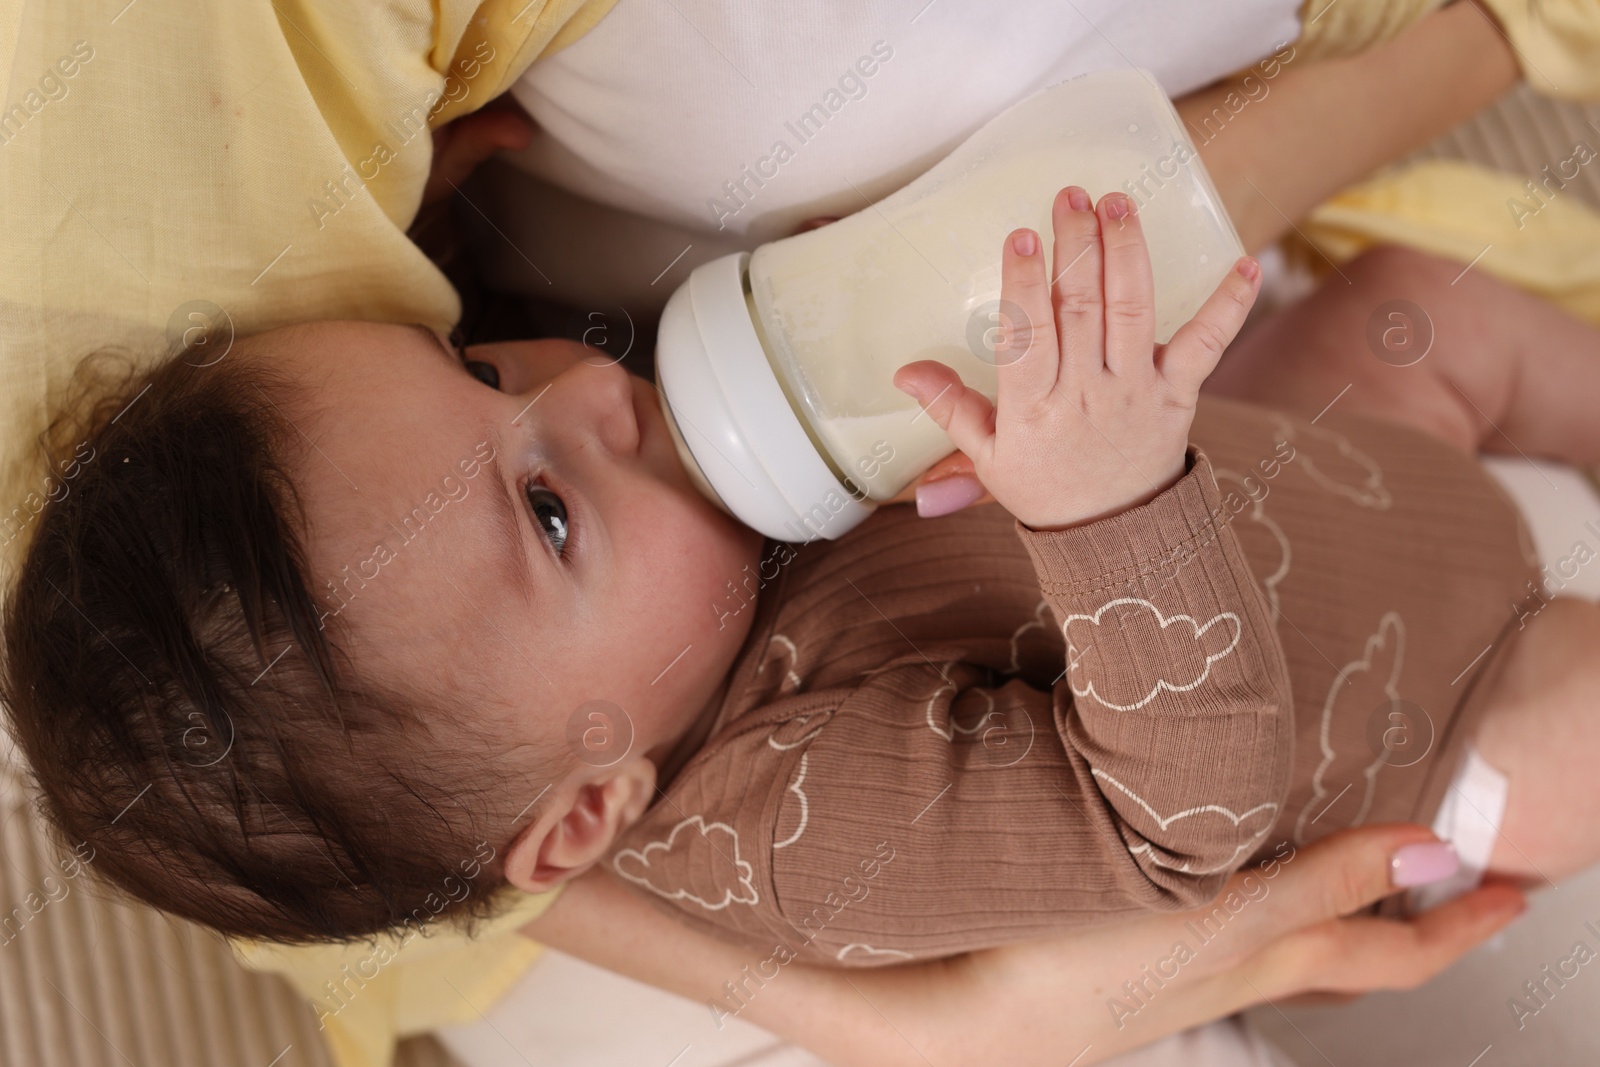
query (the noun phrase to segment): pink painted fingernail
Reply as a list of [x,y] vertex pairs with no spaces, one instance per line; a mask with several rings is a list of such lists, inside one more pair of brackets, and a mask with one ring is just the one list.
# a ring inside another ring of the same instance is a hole
[[1013,248],[1018,255],[1027,256],[1033,255],[1036,250],[1036,238],[1032,231],[1023,231],[1016,234],[1013,239]]
[[1453,876],[1460,868],[1459,858],[1453,846],[1447,842],[1424,842],[1404,846],[1397,850],[1391,859],[1391,882],[1397,889],[1431,884]]
[[920,485],[916,488],[916,504],[918,515],[924,518],[933,518],[953,513],[973,503],[983,496],[985,489],[977,479],[968,475],[958,474]]

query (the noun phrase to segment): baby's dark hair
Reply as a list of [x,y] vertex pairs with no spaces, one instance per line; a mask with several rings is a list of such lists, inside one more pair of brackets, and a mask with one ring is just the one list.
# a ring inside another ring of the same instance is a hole
[[[303,542],[304,518],[285,463],[309,446],[290,416],[302,393],[239,342],[221,361],[178,354],[142,377],[123,370],[112,396],[57,420],[46,447],[75,460],[56,473],[5,607],[0,688],[14,738],[28,760],[45,815],[64,846],[94,853],[90,869],[142,901],[231,935],[290,943],[352,939],[406,923],[487,917],[503,877],[495,855],[510,824],[494,816],[488,784],[498,779],[495,746],[449,712],[449,702],[356,678],[309,586]],[[105,395],[106,359],[92,356],[79,371],[80,388]]]

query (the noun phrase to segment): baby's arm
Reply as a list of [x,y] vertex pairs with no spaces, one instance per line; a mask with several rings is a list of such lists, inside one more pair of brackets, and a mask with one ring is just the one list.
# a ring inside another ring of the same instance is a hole
[[1199,386],[1239,327],[1254,297],[1259,270],[1243,259],[1192,321],[1165,346],[1154,345],[1153,296],[1148,256],[1132,201],[1113,193],[1094,210],[1082,189],[1068,188],[1056,198],[1054,263],[1047,275],[1041,241],[1028,230],[1011,235],[1002,256],[1002,301],[1021,311],[998,347],[999,402],[994,406],[940,363],[912,363],[896,376],[973,461],[978,477],[1015,517],[1067,646],[1066,686],[1074,698],[1069,712],[1060,686],[1054,716],[1072,773],[1067,822],[1102,834],[1080,857],[1104,863],[1107,846],[1127,853],[1101,868],[1116,871],[1116,892],[1103,885],[1100,904],[1173,905],[1202,899],[1269,829],[1286,786],[1291,744],[1289,687],[1281,651],[1260,594],[1226,519],[1208,463],[1183,459]]
[[1281,648],[1204,456],[1196,456],[1175,485],[1131,511],[1062,532],[1021,531],[1051,612],[1066,625],[1063,678],[1048,692],[945,657],[932,646],[878,672],[847,693],[811,695],[831,702],[768,738],[764,731],[715,776],[749,783],[753,768],[772,785],[745,796],[746,810],[766,812],[758,839],[774,847],[755,861],[754,883],[771,880],[755,904],[778,917],[768,928],[804,959],[851,966],[944,956],[1146,911],[1185,908],[1211,900],[1234,870],[1263,845],[1289,789],[1293,707]]
[[1262,841],[1276,819],[1289,784],[1292,736],[1292,699],[1286,664],[1265,600],[1234,535],[1208,460],[1192,451],[1190,469],[1178,483],[1143,507],[1083,527],[1045,534],[1018,526],[1046,598],[1066,640],[1066,675],[1057,687],[1054,719],[1079,786],[1112,824],[1142,878],[1159,893],[1138,885],[1130,896],[1160,906],[1201,903]]

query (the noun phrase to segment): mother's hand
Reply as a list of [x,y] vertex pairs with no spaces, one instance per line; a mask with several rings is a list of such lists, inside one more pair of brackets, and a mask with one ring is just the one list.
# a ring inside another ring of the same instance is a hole
[[[1220,900],[1235,894],[1236,913],[1225,907],[1218,923],[1216,903],[1193,911],[1150,916],[1131,923],[972,955],[955,965],[958,981],[929,982],[920,992],[908,988],[905,1002],[885,996],[878,1006],[888,1016],[917,1007],[929,1025],[922,1035],[934,1063],[972,1062],[976,1057],[1020,1063],[1067,1061],[1087,1047],[1081,1066],[1256,1005],[1315,993],[1350,994],[1417,987],[1512,921],[1526,906],[1521,890],[1505,884],[1486,886],[1419,916],[1399,921],[1354,914],[1396,892],[1396,859],[1418,854],[1406,848],[1436,840],[1420,826],[1392,825],[1347,830],[1286,856],[1269,879],[1266,871],[1249,867],[1234,876]],[[974,1000],[982,1005],[983,1030],[962,1027],[956,1020],[981,1017],[970,1009]],[[1147,976],[1146,965],[1166,982],[1159,989]],[[958,1002],[969,1005],[964,1017],[955,1014]]]
[[[863,1064],[1090,1063],[1259,1003],[1315,992],[1352,993],[1417,986],[1511,921],[1525,906],[1519,889],[1489,885],[1412,920],[1390,920],[1352,914],[1396,891],[1396,856],[1403,872],[1409,847],[1434,841],[1427,829],[1396,825],[1349,830],[1233,877],[1219,903],[1195,911],[1164,913],[941,961],[852,973],[788,963],[751,998],[739,1016],[810,1049],[840,1067]],[[571,884],[546,914],[522,929],[527,936],[608,969],[704,1003],[721,1001],[724,983],[742,978],[744,968],[765,957],[693,932],[597,870]],[[1208,916],[1215,933],[1202,943],[1197,932]],[[1148,992],[1131,997],[1122,982],[1143,983]]]
[[977,477],[973,463],[965,453],[953,452],[940,460],[917,478],[915,482],[891,499],[888,503],[915,503],[920,516],[930,518],[948,514],[976,504],[992,502],[994,498],[990,495]]

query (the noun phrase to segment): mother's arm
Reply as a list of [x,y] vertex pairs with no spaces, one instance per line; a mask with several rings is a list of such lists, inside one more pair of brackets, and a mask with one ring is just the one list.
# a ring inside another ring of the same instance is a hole
[[[1228,883],[1244,902],[1215,939],[1200,945],[1186,924],[1212,909],[1154,915],[1129,922],[922,964],[855,972],[788,964],[750,1000],[740,1017],[811,1050],[836,1065],[1055,1064],[1071,1061],[1085,1065],[1264,1001],[1320,991],[1346,993],[1416,986],[1519,915],[1524,899],[1513,886],[1488,886],[1412,920],[1344,917],[1392,893],[1393,858],[1405,847],[1434,840],[1419,826],[1381,826],[1343,832],[1291,855],[1268,874],[1250,867]],[[571,884],[545,914],[521,930],[528,937],[600,966],[700,1002],[719,1000],[724,985],[754,961],[750,953],[693,932],[597,869]],[[1135,1011],[1113,1012],[1108,1001],[1121,993],[1122,980],[1143,978],[1142,967],[1170,959],[1177,941],[1190,942],[1194,955]]]
[[[1461,0],[1427,16],[1391,40],[1352,56],[1313,62],[1291,58],[1197,92],[1176,102],[1247,250],[1256,251],[1276,240],[1317,204],[1383,166],[1423,146],[1492,103],[1522,77],[1510,44],[1494,19],[1473,0]],[[1292,56],[1292,47],[1278,54]]]

